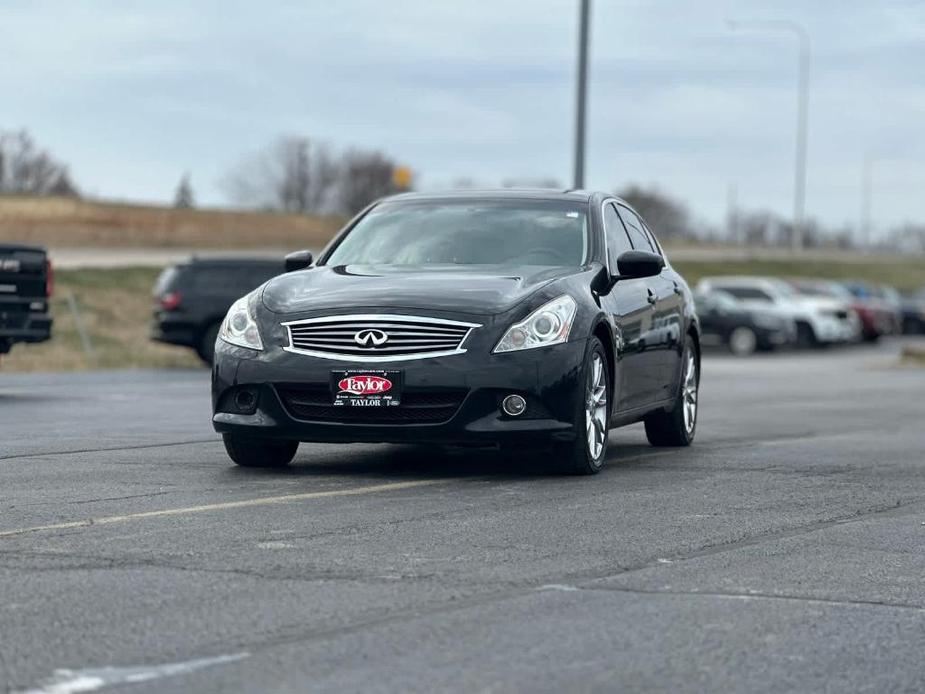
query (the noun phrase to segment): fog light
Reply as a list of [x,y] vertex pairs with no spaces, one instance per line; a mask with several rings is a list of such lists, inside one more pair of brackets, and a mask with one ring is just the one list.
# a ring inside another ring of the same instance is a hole
[[502,410],[508,415],[513,417],[520,416],[526,410],[526,403],[524,398],[519,395],[509,395],[504,398],[502,402]]
[[249,390],[240,390],[235,393],[234,400],[235,407],[242,412],[250,412],[256,407],[256,394]]

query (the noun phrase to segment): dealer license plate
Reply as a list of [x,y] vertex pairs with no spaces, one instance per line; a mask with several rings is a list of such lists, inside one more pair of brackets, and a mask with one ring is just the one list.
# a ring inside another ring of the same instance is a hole
[[357,407],[384,407],[399,406],[402,388],[402,371],[361,370],[343,370],[331,372],[331,382],[334,406]]

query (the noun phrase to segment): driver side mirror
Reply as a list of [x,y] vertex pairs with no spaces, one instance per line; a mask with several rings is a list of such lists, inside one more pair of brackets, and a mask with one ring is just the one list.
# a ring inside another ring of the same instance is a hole
[[660,274],[665,265],[663,257],[653,252],[635,250],[623,252],[617,259],[617,274],[612,278],[615,280],[651,277]]
[[313,254],[307,250],[301,250],[289,254],[285,256],[284,263],[285,272],[291,272],[305,269],[311,266],[313,259]]

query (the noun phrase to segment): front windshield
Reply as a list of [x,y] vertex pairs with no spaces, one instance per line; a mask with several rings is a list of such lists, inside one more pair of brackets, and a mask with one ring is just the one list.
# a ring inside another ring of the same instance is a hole
[[587,203],[548,200],[460,201],[420,201],[388,202],[377,206],[351,230],[325,261],[327,265],[367,264],[410,265],[448,264],[481,265],[507,264],[549,266],[581,266],[587,262],[589,254]]

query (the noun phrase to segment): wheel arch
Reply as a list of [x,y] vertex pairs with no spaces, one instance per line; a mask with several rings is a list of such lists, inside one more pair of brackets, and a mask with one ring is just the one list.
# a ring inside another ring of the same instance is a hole
[[687,333],[693,340],[696,353],[696,361],[699,374],[701,364],[701,359],[702,351],[700,339],[700,331],[698,326],[695,322],[691,322],[688,328]]
[[591,334],[600,340],[604,347],[607,364],[609,380],[611,385],[611,412],[616,411],[617,388],[616,373],[616,356],[615,343],[612,329],[604,319],[599,319],[595,326]]

